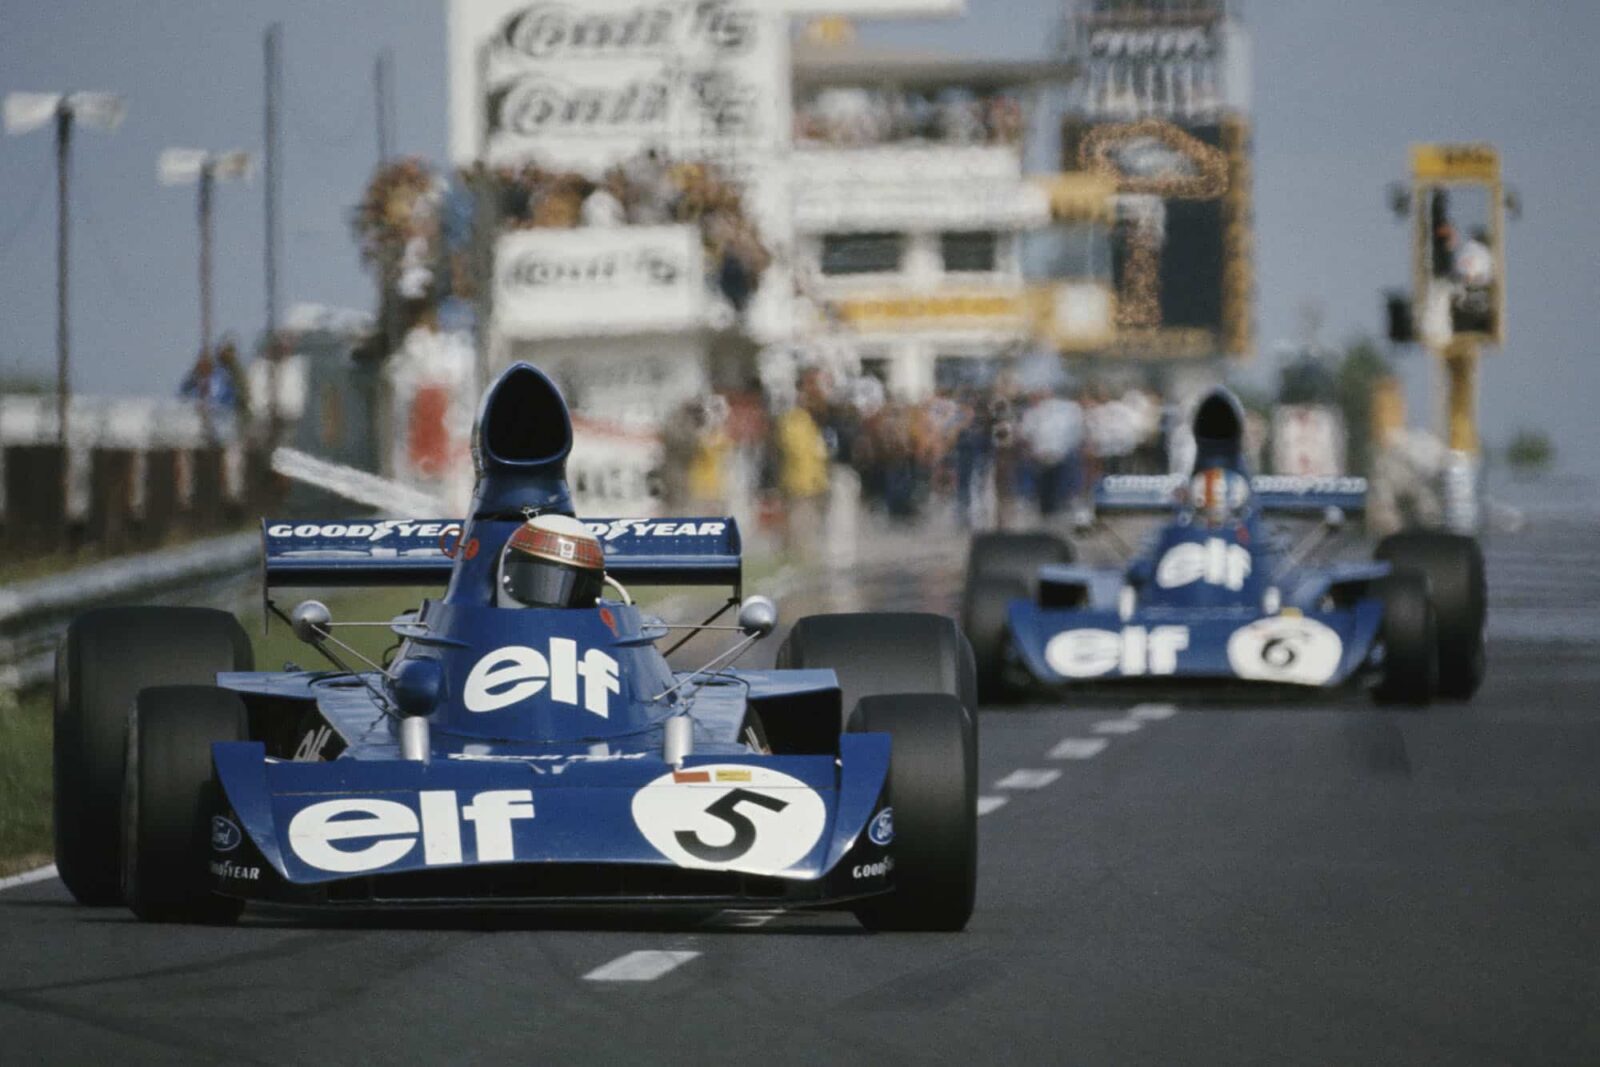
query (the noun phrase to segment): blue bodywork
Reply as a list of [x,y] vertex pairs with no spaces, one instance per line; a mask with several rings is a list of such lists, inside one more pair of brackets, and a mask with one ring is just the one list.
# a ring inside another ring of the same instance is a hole
[[[831,904],[891,890],[893,835],[886,790],[891,743],[885,734],[842,733],[839,683],[831,670],[719,670],[684,683],[655,645],[668,628],[620,598],[569,611],[495,607],[494,588],[501,549],[528,509],[571,513],[562,467],[571,441],[565,406],[544,374],[518,363],[492,387],[479,416],[478,491],[467,519],[263,523],[265,586],[445,585],[445,593],[393,625],[400,647],[383,672],[301,671],[221,674],[217,684],[240,695],[250,711],[252,740],[212,745],[221,801],[213,820],[211,870],[219,893],[310,905]],[[587,520],[607,552],[607,573],[621,584],[740,585],[740,535],[732,518]],[[692,722],[692,754],[675,767],[663,761],[666,722],[680,715]],[[423,760],[402,757],[401,721],[410,715],[428,720],[429,752]],[[529,431],[512,420],[557,423]]]

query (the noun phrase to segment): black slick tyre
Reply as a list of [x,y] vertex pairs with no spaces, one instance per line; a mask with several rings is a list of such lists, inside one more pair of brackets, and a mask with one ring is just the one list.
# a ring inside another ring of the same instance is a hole
[[1434,610],[1425,578],[1415,572],[1397,571],[1381,581],[1379,593],[1385,609],[1380,633],[1384,648],[1382,674],[1372,696],[1381,704],[1424,706],[1430,702],[1436,690],[1438,674],[1438,647]]
[[974,719],[958,701],[945,693],[874,695],[861,699],[850,718],[851,732],[886,732],[892,737],[888,795],[894,810],[893,891],[858,902],[853,910],[864,927],[877,931],[960,931],[967,925],[975,903],[977,868],[977,743]]
[[1481,548],[1475,538],[1434,531],[1408,531],[1386,537],[1377,547],[1374,557],[1425,576],[1435,611],[1439,652],[1439,696],[1449,699],[1468,700],[1483,682],[1487,664],[1485,634],[1487,614],[1486,572]]
[[985,703],[1003,703],[1016,695],[1006,676],[1006,653],[1009,640],[1009,606],[1012,601],[1030,597],[1030,589],[1027,583],[1011,574],[985,575],[968,581],[962,602],[961,626],[972,647],[976,666],[979,698]]
[[53,745],[55,858],[61,879],[80,904],[109,905],[121,902],[118,856],[126,723],[134,697],[143,687],[168,684],[214,684],[217,672],[253,669],[253,657],[248,637],[232,614],[211,609],[183,607],[116,607],[87,612],[72,622],[57,649]]
[[141,921],[225,924],[238,918],[244,902],[215,894],[207,864],[210,853],[210,818],[218,809],[219,794],[211,757],[211,742],[245,740],[247,732],[247,711],[237,694],[208,686],[166,686],[141,689],[129,720],[123,806],[122,883],[126,903]]
[[780,669],[833,669],[841,687],[841,711],[845,717],[862,697],[887,693],[930,692],[946,693],[974,711],[978,700],[973,651],[953,619],[934,614],[881,612],[811,615],[797,620],[778,652],[775,665]]
[[1072,563],[1073,555],[1070,544],[1056,535],[1042,532],[990,532],[974,535],[969,547],[965,581],[969,590],[977,579],[1006,577],[1022,581],[1030,591],[1034,588],[1038,570],[1041,566],[1058,563]]

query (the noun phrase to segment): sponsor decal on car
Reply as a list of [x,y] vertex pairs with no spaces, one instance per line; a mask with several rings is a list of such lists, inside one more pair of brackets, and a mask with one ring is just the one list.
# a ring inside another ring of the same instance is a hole
[[1236,630],[1230,635],[1227,646],[1228,662],[1237,676],[1244,679],[1313,686],[1327,684],[1337,672],[1342,659],[1343,647],[1339,633],[1319,621],[1301,616],[1282,615],[1260,619]]
[[547,654],[526,646],[505,646],[482,657],[468,674],[461,696],[468,712],[492,712],[531,698],[549,688],[549,699],[556,703],[578,706],[581,678],[582,704],[586,711],[608,718],[610,694],[620,693],[619,666],[615,659],[599,649],[586,649],[580,657],[577,641],[567,638],[550,638]]
[[721,537],[726,529],[726,522],[720,521],[699,522],[672,520],[617,519],[609,522],[589,522],[585,524],[590,533],[604,541],[612,541],[624,536],[645,537],[689,536],[700,537]]
[[463,806],[455,790],[427,790],[415,794],[415,804],[388,797],[350,797],[317,802],[299,810],[288,822],[287,837],[290,848],[301,861],[319,870],[347,874],[377,871],[405,859],[421,843],[425,866],[455,865],[463,862],[463,823],[472,823],[476,860],[482,863],[515,861],[513,823],[535,818],[532,790],[485,790],[476,794]]
[[1166,589],[1180,588],[1198,582],[1225,587],[1233,592],[1241,590],[1252,569],[1251,553],[1243,546],[1213,537],[1203,542],[1186,542],[1173,546],[1163,555],[1156,568],[1155,579],[1157,586]]
[[332,728],[325,724],[308,730],[294,752],[292,760],[298,762],[318,761],[322,759],[323,750],[332,736]]
[[258,881],[260,876],[260,868],[256,866],[247,867],[235,864],[231,861],[210,861],[209,866],[210,872],[217,877],[232,880]]
[[873,843],[881,847],[890,845],[894,839],[893,807],[885,807],[873,818],[868,827],[868,836]]
[[1049,667],[1062,677],[1076,679],[1095,678],[1117,671],[1124,677],[1173,675],[1177,670],[1178,653],[1189,647],[1190,633],[1188,626],[1168,625],[1149,627],[1130,625],[1118,631],[1093,628],[1072,629],[1057,634],[1045,645],[1044,656]]
[[364,539],[370,542],[378,542],[392,537],[440,539],[461,533],[461,525],[456,522],[430,522],[419,520],[379,520],[375,522],[332,523],[276,523],[266,528],[268,537],[306,539]]
[[211,844],[214,851],[223,852],[233,851],[241,842],[243,836],[239,827],[230,819],[224,816],[216,815],[211,818]]
[[[636,826],[652,847],[680,867],[777,875],[805,858],[819,841],[827,823],[827,808],[820,795],[803,781],[770,768],[735,765],[715,765],[666,773],[635,792],[631,811]],[[726,771],[750,777],[731,780],[718,777]]]
[[893,871],[894,867],[894,861],[892,857],[885,857],[883,860],[871,863],[852,866],[851,875],[855,879],[880,878]]

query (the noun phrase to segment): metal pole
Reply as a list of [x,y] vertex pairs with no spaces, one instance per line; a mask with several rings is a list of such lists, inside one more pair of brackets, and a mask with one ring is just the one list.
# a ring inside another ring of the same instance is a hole
[[391,128],[392,118],[391,91],[391,76],[392,50],[384,49],[377,58],[374,71],[374,83],[376,107],[378,162],[381,167],[391,158]]
[[57,348],[58,441],[62,451],[63,473],[68,439],[68,424],[70,396],[69,296],[69,195],[70,151],[73,117],[70,107],[64,99],[56,112],[56,146],[58,179]]
[[[209,158],[202,166],[199,178],[198,211],[200,235],[199,265],[201,354],[209,356],[212,344],[212,295],[211,290],[212,268],[211,230],[213,179],[213,162]],[[209,380],[201,385],[202,401],[209,401]]]
[[280,390],[281,354],[278,348],[279,311],[278,272],[279,241],[278,218],[278,96],[281,79],[281,23],[273,23],[266,32],[264,42],[265,61],[264,112],[264,202],[265,224],[264,267],[266,294],[266,355],[267,361],[269,446],[275,445],[279,428],[278,396]]

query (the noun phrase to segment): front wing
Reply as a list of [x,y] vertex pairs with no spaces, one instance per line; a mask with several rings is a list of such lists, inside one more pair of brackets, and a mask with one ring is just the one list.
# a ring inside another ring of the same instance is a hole
[[210,827],[210,868],[218,893],[303,906],[488,906],[830,904],[892,889],[893,828],[886,790],[890,739],[878,733],[842,736],[839,756],[701,755],[674,769],[652,752],[550,759],[436,757],[432,762],[351,759],[308,763],[268,760],[259,742],[216,743],[212,755],[223,795]]
[[1351,608],[1327,612],[1287,610],[1274,616],[1248,610],[1185,614],[1168,609],[1135,612],[1125,621],[1114,611],[1042,608],[1027,600],[1012,601],[1008,614],[1012,650],[1031,676],[1045,685],[1206,680],[1308,688],[1341,686],[1376,664],[1382,610],[1379,601],[1364,598]]

